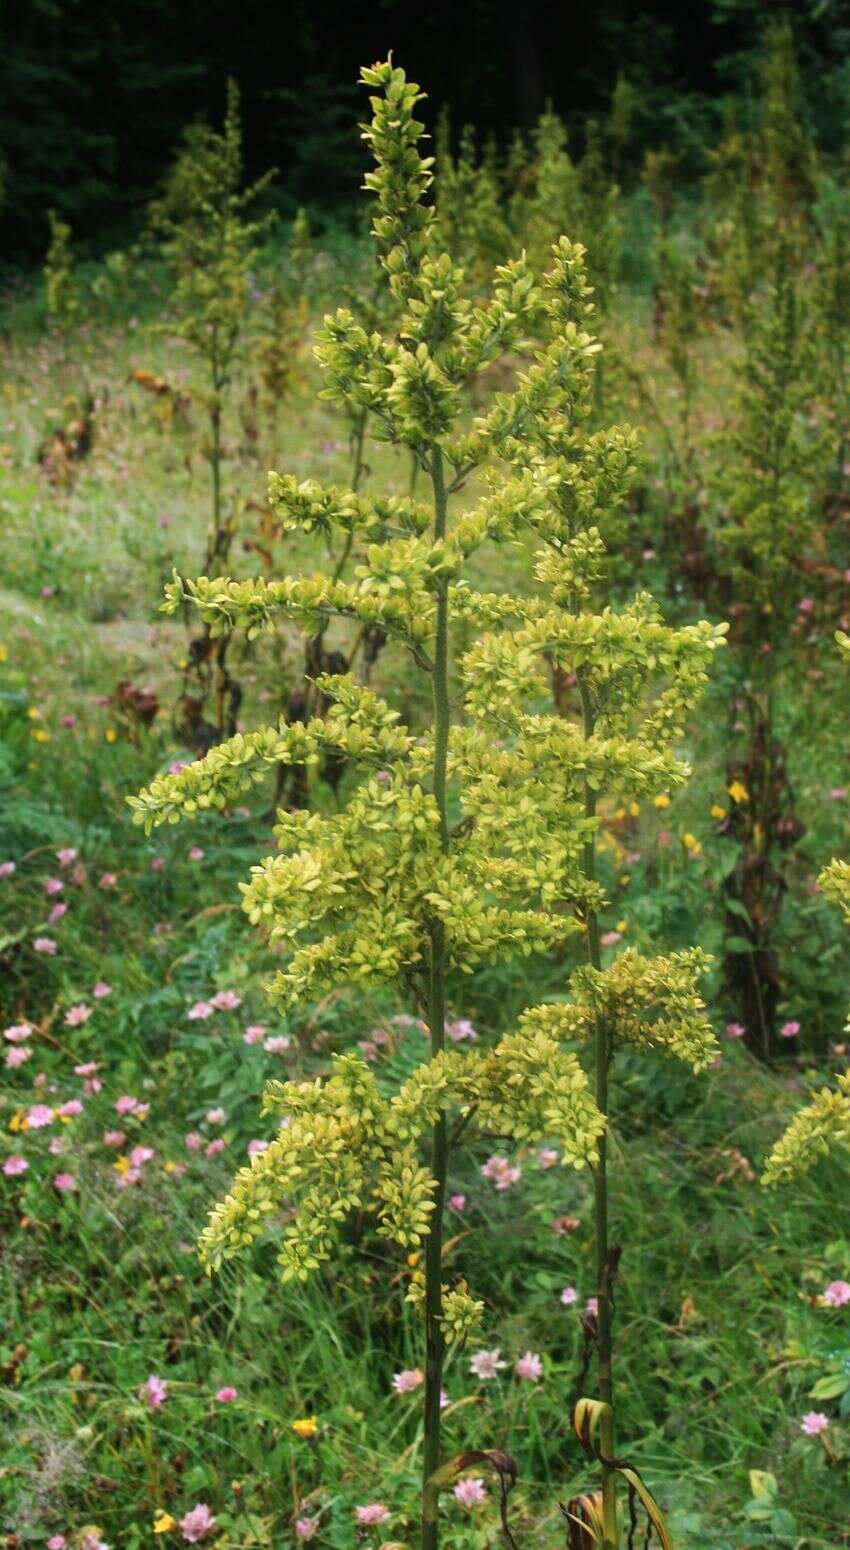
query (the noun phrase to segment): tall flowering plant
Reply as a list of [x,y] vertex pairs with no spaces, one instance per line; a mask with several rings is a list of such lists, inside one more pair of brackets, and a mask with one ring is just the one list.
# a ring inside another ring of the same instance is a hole
[[[615,1041],[655,1045],[703,1067],[715,1048],[696,987],[698,952],[651,960],[624,953],[607,972],[601,966],[597,917],[604,896],[593,872],[598,793],[660,791],[687,774],[675,751],[683,721],[722,633],[705,624],[669,631],[646,596],[621,614],[589,607],[605,569],[605,547],[597,523],[616,509],[632,478],[636,438],[627,430],[587,431],[596,353],[582,250],[562,237],[541,280],[522,258],[497,268],[488,301],[477,307],[465,297],[460,268],[436,246],[429,160],[419,153],[418,88],[388,62],[363,71],[374,114],[364,133],[376,162],[366,181],[377,203],[372,228],[382,269],[402,317],[391,338],[367,331],[344,309],[326,319],[316,345],[327,397],[369,417],[375,433],[411,452],[428,482],[429,500],[381,497],[270,474],[270,498],[283,522],[307,531],[345,534],[357,556],[352,579],[319,574],[274,580],[174,579],[165,607],[193,604],[212,633],[270,629],[281,612],[313,635],[332,616],[379,628],[408,655],[430,691],[431,717],[424,729],[407,730],[393,706],[346,674],[319,677],[327,711],[306,721],[236,736],[184,770],[156,779],[131,805],[147,827],[223,806],[283,763],[310,765],[340,755],[362,772],[343,808],[329,817],[305,811],[278,814],[278,852],[255,867],[243,890],[243,907],[284,957],[270,993],[286,1009],[334,988],[401,985],[425,1014],[430,1056],[390,1095],[358,1054],[339,1055],[324,1080],[269,1084],[264,1106],[287,1122],[270,1146],[241,1171],[202,1236],[201,1253],[211,1271],[258,1237],[285,1199],[296,1208],[282,1234],[279,1258],[284,1280],[307,1277],[331,1257],[341,1224],[355,1210],[371,1213],[378,1234],[424,1257],[407,1293],[424,1317],[425,1371],[421,1546],[437,1550],[439,1491],[465,1464],[440,1460],[440,1394],[447,1348],[470,1337],[484,1310],[465,1281],[444,1281],[443,1214],[452,1155],[466,1126],[518,1141],[557,1139],[565,1165],[595,1169],[600,1280],[598,1345],[601,1408],[588,1401],[577,1420],[583,1442],[603,1460],[605,1545],[618,1544],[611,1414],[610,1248],[607,1242],[605,1152],[608,1071]],[[446,1048],[447,983],[487,963],[544,951],[570,937],[589,943],[589,965],[574,977],[572,1002],[527,1010],[518,1027],[489,1048]],[[483,544],[512,545],[529,532],[542,542],[534,597],[476,591],[464,573]],[[541,341],[530,368],[465,429],[464,394],[479,371],[531,334]],[[540,709],[543,658],[576,673],[577,721]],[[595,1093],[573,1044],[590,1035],[595,1042]],[[484,488],[476,505],[455,513],[457,497],[474,472]],[[454,627],[479,638],[452,669]],[[654,702],[639,718],[651,682]]]

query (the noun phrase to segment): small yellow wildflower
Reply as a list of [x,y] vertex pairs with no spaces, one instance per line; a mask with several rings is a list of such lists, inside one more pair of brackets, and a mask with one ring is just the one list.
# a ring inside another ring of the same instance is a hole
[[163,1165],[163,1170],[166,1174],[170,1174],[174,1172],[177,1166],[177,1164],[172,1160],[166,1160]]
[[636,801],[632,801],[629,807],[629,813],[631,817],[637,817],[640,813],[640,806]]
[[115,729],[110,727],[106,729],[104,734],[105,740],[109,743],[114,743],[117,738],[117,733]]
[[660,810],[669,807],[671,799],[667,793],[661,793],[654,798],[653,805]]
[[619,881],[621,887],[627,887],[631,880],[631,874],[625,873],[621,875]]
[[701,842],[692,834],[687,832],[682,835],[682,841],[689,853],[694,856],[699,856],[702,852],[702,847]]
[[8,658],[8,653],[7,649],[4,645],[0,644],[0,663],[5,662]]
[[407,1264],[411,1269],[416,1268],[420,1260],[420,1255],[418,1251],[413,1251],[407,1254]]
[[293,1430],[299,1437],[307,1439],[315,1436],[318,1429],[318,1424],[315,1417],[306,1417],[294,1420],[291,1424]]
[[27,712],[29,719],[34,720],[41,720],[41,712],[39,708],[34,706],[29,706]]
[[616,929],[621,934],[625,933],[628,929],[628,921],[624,919],[617,922]]
[[749,794],[747,789],[740,781],[736,780],[731,783],[727,789],[729,795],[736,804],[740,804],[749,800]]
[[8,1127],[11,1132],[15,1133],[27,1128],[25,1111],[19,1109],[11,1116]]
[[617,821],[622,820],[626,815],[625,809],[621,807],[615,811],[614,817]]
[[157,1515],[153,1523],[153,1532],[158,1535],[168,1533],[174,1530],[177,1526],[177,1520],[167,1512],[163,1511]]
[[125,1154],[118,1157],[113,1165],[114,1170],[122,1177],[129,1171],[131,1165],[129,1159]]
[[727,815],[727,811],[722,805],[715,803],[711,806],[710,815],[717,820],[723,820]]
[[51,739],[51,734],[47,731],[43,729],[36,729],[31,731],[31,737],[39,743],[48,743]]

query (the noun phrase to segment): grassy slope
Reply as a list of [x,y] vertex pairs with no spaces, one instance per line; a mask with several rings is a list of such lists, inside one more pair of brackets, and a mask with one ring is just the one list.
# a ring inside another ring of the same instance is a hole
[[[333,999],[289,1033],[291,1049],[274,1055],[240,1037],[253,1021],[283,1032],[261,997],[269,962],[239,915],[236,882],[269,844],[263,809],[144,840],[128,825],[123,798],[180,749],[168,725],[183,631],[155,616],[160,585],[174,564],[191,574],[202,548],[206,483],[197,416],[186,430],[160,428],[153,402],[127,381],[135,365],[187,380],[189,364],[166,338],[152,342],[125,317],[91,332],[69,366],[59,344],[18,328],[5,351],[0,510],[3,527],[4,756],[0,856],[17,860],[16,876],[0,882],[4,942],[0,1007],[7,1022],[37,1023],[32,1060],[5,1075],[3,1124],[45,1092],[58,1103],[82,1091],[73,1064],[96,1059],[103,1087],[68,1126],[6,1139],[31,1160],[26,1177],[0,1179],[4,1266],[0,1402],[11,1442],[0,1467],[5,1526],[23,1544],[96,1522],[113,1547],[151,1543],[154,1514],[209,1501],[231,1546],[289,1544],[295,1508],[321,1519],[316,1544],[350,1546],[352,1504],[380,1498],[393,1509],[392,1523],[368,1542],[404,1537],[419,1444],[417,1400],[392,1394],[391,1374],[419,1362],[415,1328],[402,1298],[409,1266],[353,1223],[340,1266],[302,1292],[278,1287],[267,1248],[209,1284],[190,1251],[207,1206],[221,1193],[249,1138],[266,1135],[256,1101],[265,1075],[318,1070],[329,1049],[348,1045],[394,1009]],[[615,1095],[624,1117],[615,1154],[615,1232],[626,1245],[618,1301],[624,1445],[674,1512],[682,1545],[739,1547],[764,1540],[742,1517],[749,1468],[771,1469],[808,1545],[844,1544],[846,1468],[798,1433],[801,1412],[837,1403],[807,1398],[814,1382],[850,1356],[846,1315],[813,1305],[826,1281],[848,1273],[848,1224],[834,1210],[848,1173],[826,1169],[783,1197],[766,1197],[737,1156],[757,1164],[799,1095],[729,1046],[721,1069],[702,1086],[674,1071],[622,1063]],[[497,1385],[476,1382],[462,1354],[448,1374],[447,1446],[508,1445],[520,1462],[519,1540],[553,1550],[564,1542],[556,1506],[589,1478],[568,1430],[569,1401],[580,1362],[579,1309],[590,1288],[588,1180],[523,1159],[523,1181],[503,1196],[479,1176],[480,1148],[463,1159],[455,1185],[468,1196],[451,1255],[489,1305],[487,1338],[510,1362]],[[638,943],[718,937],[706,907],[724,859],[705,816],[724,779],[709,746],[692,789],[670,813],[611,820],[612,915]],[[241,449],[238,422],[232,422],[227,487],[262,506],[265,464],[324,479],[347,477],[346,427],[316,401],[309,367],[273,445]],[[83,371],[96,392],[109,388],[93,452],[70,493],[50,490],[33,466],[49,409]],[[458,1006],[489,1034],[534,994],[563,984],[563,966],[548,965],[529,986],[526,968],[478,976]],[[246,725],[268,714],[298,669],[297,645],[284,639],[276,654],[262,641],[244,665]],[[130,741],[104,696],[123,678],[154,687],[165,705],[154,730]],[[822,798],[830,746],[817,769],[801,769],[802,794],[822,815],[812,865],[840,843],[840,822]],[[494,1506],[468,1514],[451,1501],[447,1545],[482,1548],[498,1542]],[[120,1123],[131,1145],[153,1147],[139,1183],[122,1190],[102,1134]],[[224,987],[242,995],[239,1010],[190,1023],[187,1008]],[[403,490],[408,472],[388,450],[369,445],[371,478]],[[509,1365],[527,1348],[545,1355],[541,1385],[518,1384]],[[61,874],[70,910],[47,928],[44,879]],[[658,837],[661,831],[701,835],[706,855],[696,866]],[[407,701],[403,664],[388,651],[378,665],[379,682]],[[169,1381],[166,1404],[151,1411],[135,1395],[151,1371]],[[147,1120],[117,1121],[113,1104],[124,1093],[151,1103]],[[383,1065],[388,1081],[420,1054],[410,1033]],[[277,569],[322,562],[288,541],[274,550]],[[51,854],[63,844],[77,847],[83,872],[73,883]],[[227,1140],[222,1157],[186,1150],[188,1132]],[[838,933],[820,912],[808,928],[834,958]],[[309,1412],[321,1423],[314,1441],[297,1439],[290,1422]],[[66,1027],[66,1009],[82,1000],[95,1009],[85,1025]],[[61,1196],[51,1182],[60,1169],[74,1172],[78,1190]],[[640,849],[629,883],[620,884],[623,851]],[[257,554],[236,548],[233,570],[255,569]],[[550,1223],[566,1212],[581,1225],[560,1237]],[[35,935],[54,936],[56,956],[35,954]],[[845,994],[840,983],[819,1015],[825,1023]],[[227,1382],[240,1394],[230,1406],[212,1397]],[[65,1152],[51,1157],[47,1139],[61,1129]],[[560,1304],[564,1284],[578,1288],[578,1305]],[[112,985],[110,997],[92,1000],[96,979]],[[204,1118],[221,1103],[225,1122]]]

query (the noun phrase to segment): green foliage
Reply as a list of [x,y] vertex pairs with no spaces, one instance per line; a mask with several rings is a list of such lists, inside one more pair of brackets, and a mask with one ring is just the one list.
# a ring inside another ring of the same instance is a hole
[[58,218],[54,211],[49,211],[51,240],[45,260],[44,273],[47,315],[51,322],[63,330],[71,329],[78,316],[80,307],[75,278],[70,226]]

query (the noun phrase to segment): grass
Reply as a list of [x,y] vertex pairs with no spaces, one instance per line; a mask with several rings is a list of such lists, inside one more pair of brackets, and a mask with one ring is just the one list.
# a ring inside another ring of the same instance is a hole
[[[264,1244],[211,1282],[201,1274],[192,1245],[250,1141],[269,1136],[257,1099],[267,1076],[314,1073],[377,1024],[396,1030],[376,1069],[388,1083],[420,1056],[419,1035],[389,1022],[401,1005],[337,996],[285,1023],[271,1013],[261,990],[273,963],[239,912],[237,882],[269,846],[268,792],[226,818],[145,838],[129,824],[125,798],[171,760],[188,755],[171,722],[186,634],[156,611],[171,566],[191,575],[202,552],[208,496],[200,414],[170,424],[129,377],[140,365],[185,386],[191,365],[167,337],[151,338],[127,306],[91,322],[73,348],[40,330],[33,302],[16,303],[4,345],[0,507],[5,538],[0,686],[0,852],[17,870],[0,881],[0,1008],[5,1024],[32,1023],[31,1059],[3,1074],[4,1154],[25,1153],[29,1171],[0,1179],[2,1428],[0,1491],[8,1545],[40,1544],[57,1533],[80,1545],[86,1524],[120,1550],[155,1543],[154,1518],[209,1503],[224,1547],[291,1546],[295,1517],[315,1518],[319,1547],[404,1542],[411,1530],[421,1438],[417,1397],[393,1393],[392,1375],[421,1362],[415,1319],[403,1296],[413,1267],[373,1235],[367,1216],[348,1225],[339,1263],[302,1290],[275,1281],[273,1245]],[[809,1084],[822,1078],[848,995],[840,927],[806,886],[846,837],[844,809],[826,795],[847,773],[840,728],[827,724],[810,747],[811,700],[792,691],[784,707],[800,809],[809,815],[783,925],[792,1007],[806,1019],[806,1049],[768,1073],[731,1042],[707,1081],[624,1057],[615,1073],[614,1234],[624,1248],[616,1299],[622,1450],[647,1476],[687,1550],[741,1550],[763,1542],[832,1550],[848,1541],[850,1342],[847,1313],[818,1303],[823,1286],[850,1270],[846,1166],[831,1163],[785,1193],[767,1194],[755,1178],[762,1158]],[[519,1544],[561,1550],[565,1535],[558,1504],[593,1481],[570,1430],[569,1411],[582,1363],[581,1309],[591,1288],[589,1180],[520,1155],[521,1182],[501,1194],[479,1173],[488,1147],[472,1141],[451,1184],[467,1205],[451,1215],[450,1262],[487,1301],[485,1339],[508,1363],[494,1382],[477,1381],[463,1352],[449,1366],[446,1448],[508,1447],[520,1466],[512,1518]],[[608,815],[604,865],[613,925],[638,945],[722,942],[719,890],[729,856],[707,814],[726,782],[718,745],[725,686],[719,684],[691,738],[696,778],[672,809]],[[276,571],[324,563],[316,548],[263,531],[265,466],[344,482],[348,463],[347,427],[317,399],[307,352],[277,437],[246,434],[247,380],[236,383],[225,487],[244,507],[232,569],[255,572],[268,548]],[[531,998],[563,988],[568,960],[483,971],[453,999],[486,1038],[506,1027]],[[68,488],[51,488],[34,464],[39,441],[84,377],[101,401],[93,450]],[[300,643],[287,633],[244,650],[245,725],[275,713],[300,674]],[[499,1543],[494,1480],[485,1506],[469,1511],[446,1498],[446,1549],[482,1550]],[[750,1470],[771,1471],[791,1521],[761,1522],[747,1513]],[[162,706],[151,730],[121,718],[114,692],[122,680],[153,689]],[[82,1095],[83,1113],[43,1130],[21,1132],[17,1116],[37,1100],[55,1105]],[[369,442],[370,480],[404,491],[409,471],[390,449]],[[415,717],[402,661],[388,648],[375,680]],[[703,414],[717,411],[724,367],[708,344]],[[812,1407],[833,1415],[829,1445],[800,1435],[800,1416]],[[380,1499],[392,1512],[384,1527],[353,1529],[353,1506]],[[229,989],[241,998],[237,1009],[189,1021],[191,1006]],[[540,1384],[519,1382],[512,1365],[528,1349],[544,1357]],[[166,1402],[152,1409],[138,1394],[151,1372],[167,1380]],[[153,1150],[134,1183],[117,1188],[135,1146]],[[257,1023],[289,1046],[277,1053],[242,1038]],[[644,302],[627,298],[622,337],[638,337]],[[664,369],[643,336],[642,354],[661,394]],[[91,1062],[101,1089],[87,1094],[73,1067]],[[115,1114],[124,1096],[150,1107],[145,1118]],[[703,855],[688,861],[678,836],[698,834]],[[291,1423],[315,1415],[316,1436],[299,1437]],[[717,1028],[733,1014],[712,986]],[[629,567],[646,538],[639,527],[628,538]],[[68,1027],[69,1007],[91,1006],[88,1020]],[[662,465],[662,445],[649,435],[649,468]],[[52,1181],[70,1171],[77,1188],[62,1194]],[[57,897],[69,905],[61,921],[47,921]],[[125,1145],[108,1147],[103,1134],[121,1127]],[[63,868],[54,853],[64,846],[79,854]],[[41,936],[57,942],[55,955],[35,951]],[[238,1390],[230,1404],[214,1398],[225,1384]],[[828,640],[811,660],[830,663]]]

